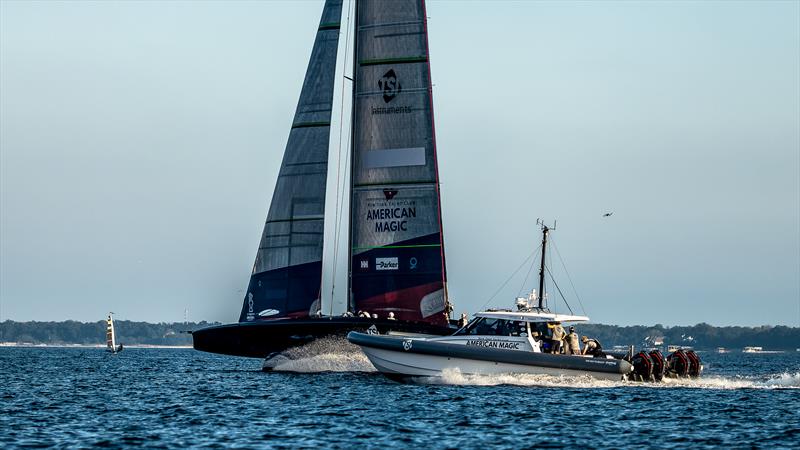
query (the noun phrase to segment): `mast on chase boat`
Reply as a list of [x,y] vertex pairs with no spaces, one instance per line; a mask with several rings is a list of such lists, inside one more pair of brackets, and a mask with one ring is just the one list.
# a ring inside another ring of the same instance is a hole
[[541,247],[542,247],[541,258],[541,262],[539,274],[539,284],[538,307],[541,310],[545,309],[544,301],[545,297],[545,288],[544,284],[545,280],[545,263],[547,240],[548,234],[551,229],[554,230],[556,229],[556,221],[552,228],[548,227],[542,220],[537,218],[537,225],[541,226],[543,235]]

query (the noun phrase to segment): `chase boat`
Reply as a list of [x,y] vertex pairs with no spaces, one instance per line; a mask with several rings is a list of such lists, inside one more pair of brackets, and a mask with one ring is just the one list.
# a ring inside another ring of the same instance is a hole
[[589,318],[585,316],[552,313],[545,305],[545,273],[550,271],[545,266],[545,255],[550,228],[537,220],[542,227],[541,262],[539,273],[539,296],[535,290],[527,297],[516,298],[517,311],[505,310],[487,310],[476,314],[473,320],[448,336],[381,335],[377,328],[371,327],[366,333],[353,331],[346,336],[349,341],[359,346],[374,366],[387,377],[398,380],[419,377],[442,377],[447,370],[455,370],[468,375],[519,374],[538,374],[562,376],[588,376],[607,380],[660,381],[665,377],[686,378],[699,376],[703,368],[699,358],[691,349],[676,348],[665,358],[658,349],[642,350],[635,354],[631,345],[627,352],[618,353],[597,351],[594,355],[566,354],[554,352],[553,329],[563,324],[587,322]]
[[577,376],[588,375],[598,379],[623,380],[634,370],[630,361],[612,356],[596,357],[585,355],[552,354],[543,352],[543,341],[534,336],[546,336],[548,324],[584,322],[589,320],[586,316],[562,315],[534,308],[526,311],[486,311],[478,313],[472,321],[452,335],[443,337],[413,337],[398,335],[382,335],[354,332],[348,333],[348,340],[359,346],[375,367],[386,376],[393,379],[403,379],[413,377],[441,377],[446,370],[457,370],[464,374],[490,375],[511,373]]

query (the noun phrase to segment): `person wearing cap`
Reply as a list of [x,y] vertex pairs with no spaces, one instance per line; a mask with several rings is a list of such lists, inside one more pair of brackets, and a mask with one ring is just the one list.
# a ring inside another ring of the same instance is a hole
[[584,344],[583,355],[590,355],[596,357],[604,357],[605,355],[602,350],[601,344],[595,339],[590,339],[586,336],[582,336],[581,340]]
[[579,342],[579,338],[575,331],[575,327],[570,325],[569,332],[566,337],[567,347],[567,353],[573,355],[580,355],[581,351]]
[[546,325],[552,330],[551,347],[551,353],[556,354],[561,353],[562,342],[566,334],[563,328],[559,322],[553,322]]

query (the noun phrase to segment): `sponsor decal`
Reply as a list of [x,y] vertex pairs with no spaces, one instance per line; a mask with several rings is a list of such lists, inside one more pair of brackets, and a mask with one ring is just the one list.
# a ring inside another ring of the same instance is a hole
[[383,192],[385,196],[387,201],[392,199],[397,195],[398,191],[399,190],[393,189],[384,189]]
[[379,332],[377,328],[373,323],[366,331],[367,331],[367,334],[372,335],[378,335],[379,333]]
[[411,349],[413,345],[412,341],[408,339],[405,340],[404,339],[402,344],[404,350],[407,351],[411,350]]
[[393,106],[389,107],[371,107],[371,115],[390,114],[405,114],[412,113],[413,109],[409,106]]
[[254,320],[255,316],[254,311],[254,307],[253,294],[249,292],[248,292],[247,296],[248,300],[248,312],[246,318],[246,320],[250,321]]
[[417,267],[418,261],[416,257],[411,257],[409,261],[409,266],[410,270],[415,270]]
[[367,209],[366,221],[374,221],[375,225],[375,232],[384,232],[408,231],[408,219],[417,217],[417,211],[413,201],[410,206],[382,207]]
[[363,269],[369,269],[369,264],[368,260],[361,260],[360,263],[360,268]]
[[443,288],[426,295],[420,300],[420,312],[424,319],[445,310],[445,303],[444,292]]
[[[402,91],[402,86],[394,70],[390,68],[377,82],[378,87],[382,93],[384,102],[387,104],[393,101]],[[371,107],[371,115],[392,114],[407,114],[411,113],[415,110],[409,105],[394,105],[390,106],[375,106]]]
[[402,92],[402,88],[393,69],[389,69],[378,81],[378,86],[383,92],[383,98],[385,103],[391,102],[398,95]]
[[515,350],[519,350],[521,342],[509,341],[498,340],[478,339],[472,340],[467,340],[466,346],[475,346],[489,348],[508,349]]
[[275,309],[265,309],[258,313],[259,318],[260,317],[268,317],[272,316],[277,315],[281,312],[280,311]]
[[599,359],[585,359],[585,361],[589,363],[596,364],[612,366],[616,365],[616,362],[612,360],[605,359],[601,359],[597,358]]
[[380,271],[387,270],[398,270],[399,266],[398,257],[388,257],[386,258],[376,258],[375,263],[375,268]]

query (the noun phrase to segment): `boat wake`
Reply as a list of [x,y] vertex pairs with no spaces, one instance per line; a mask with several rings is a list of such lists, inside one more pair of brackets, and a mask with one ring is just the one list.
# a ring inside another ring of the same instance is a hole
[[329,372],[376,372],[375,368],[361,351],[359,347],[348,342],[345,337],[332,336],[327,338],[317,339],[308,344],[290,349],[265,361],[263,366],[271,371],[306,373]]
[[526,374],[486,375],[478,375],[462,374],[458,369],[453,370],[446,370],[441,378],[419,378],[414,381],[427,384],[467,385],[484,386],[506,385],[548,387],[587,388],[603,388],[634,387],[664,389],[674,388],[719,389],[725,390],[736,389],[800,389],[800,372],[792,373],[786,372],[769,376],[753,377],[748,376],[736,377],[723,377],[713,376],[694,379],[666,379],[660,383],[646,383],[600,380],[587,376],[580,376],[576,377]]

